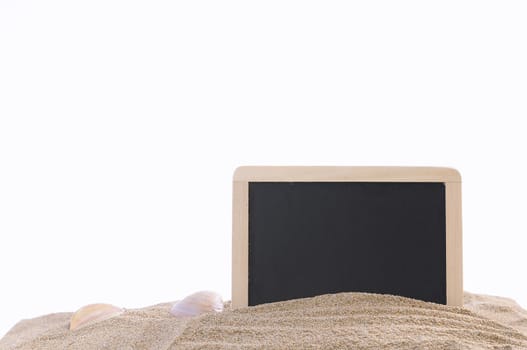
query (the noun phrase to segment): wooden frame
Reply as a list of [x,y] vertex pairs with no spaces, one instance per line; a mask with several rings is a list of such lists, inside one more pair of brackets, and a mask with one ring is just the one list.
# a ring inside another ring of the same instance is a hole
[[463,306],[462,247],[461,190],[461,177],[458,171],[452,168],[434,167],[352,167],[344,166],[340,167],[324,166],[244,166],[236,169],[233,180],[233,222],[232,245],[232,304],[234,308],[248,306],[248,186],[249,182],[315,182],[319,181],[328,182],[441,182],[445,184],[446,241],[446,269],[447,305],[456,306]]

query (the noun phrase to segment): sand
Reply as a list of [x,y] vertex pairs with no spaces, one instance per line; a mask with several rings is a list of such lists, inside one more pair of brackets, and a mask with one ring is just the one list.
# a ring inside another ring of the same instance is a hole
[[69,349],[271,349],[432,349],[527,349],[527,312],[510,299],[464,293],[465,308],[450,307],[394,296],[359,293],[340,293],[233,310],[227,304],[224,313],[206,314],[192,318],[175,318],[169,314],[171,303],[161,304],[141,309],[128,310],[122,315],[70,332],[68,326],[71,313],[58,313],[19,322],[0,341],[0,350]]

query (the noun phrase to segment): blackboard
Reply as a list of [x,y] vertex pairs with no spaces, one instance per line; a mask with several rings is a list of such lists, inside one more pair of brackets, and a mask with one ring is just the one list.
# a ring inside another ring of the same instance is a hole
[[445,192],[443,183],[347,182],[251,182],[249,186],[249,305],[253,305],[331,293],[351,291],[394,294],[437,303],[446,304]]
[[433,167],[249,167],[237,168],[233,180],[232,303],[233,308],[341,292],[364,292],[397,295],[446,305],[463,306],[461,215],[461,178],[456,169]]

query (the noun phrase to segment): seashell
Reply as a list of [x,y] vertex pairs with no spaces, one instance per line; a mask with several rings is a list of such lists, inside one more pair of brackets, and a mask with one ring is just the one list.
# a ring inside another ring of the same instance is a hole
[[109,304],[91,304],[83,307],[76,311],[73,315],[70,321],[70,330],[78,329],[90,324],[108,319],[121,314],[126,310]]
[[172,306],[170,313],[175,316],[189,317],[198,315],[209,312],[222,312],[224,304],[220,295],[214,292],[208,291],[201,291],[190,295],[179,301]]

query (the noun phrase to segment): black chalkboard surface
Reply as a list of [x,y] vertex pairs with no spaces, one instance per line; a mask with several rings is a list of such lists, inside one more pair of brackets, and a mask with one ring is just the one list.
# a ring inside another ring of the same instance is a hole
[[445,167],[363,166],[241,166],[234,171],[233,181],[232,272],[232,307],[236,308],[340,292],[365,292],[396,295],[453,306],[463,306],[461,187],[461,176],[457,170]]
[[356,291],[399,295],[442,304],[447,304],[446,270],[445,184],[437,182],[248,182],[248,306],[331,293]]

